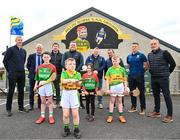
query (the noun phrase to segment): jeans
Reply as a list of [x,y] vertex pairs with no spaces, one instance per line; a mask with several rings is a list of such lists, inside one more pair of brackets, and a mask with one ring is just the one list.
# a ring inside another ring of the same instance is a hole
[[16,84],[17,82],[18,98],[18,105],[19,109],[23,109],[24,107],[24,94],[25,78],[25,71],[18,71],[20,72],[15,72],[13,73],[13,77],[8,77],[9,86],[9,90],[7,96],[6,109],[7,111],[11,111],[12,107],[12,101],[13,97]]
[[[134,91],[132,90],[136,89],[136,87],[139,89],[140,93],[139,97],[140,101],[140,104],[141,108],[145,109],[146,108],[145,97],[145,90],[144,79],[144,75],[139,75],[141,76],[128,76],[128,79],[130,91]],[[136,107],[137,105],[137,98],[131,95],[131,102],[133,107]]]
[[[98,104],[102,104],[103,96],[102,95],[98,95]],[[99,80],[99,89],[102,89],[103,79],[101,77]]]
[[[34,78],[30,78],[29,81],[30,85],[30,89],[29,100],[30,108],[34,108],[34,90],[35,82]],[[38,95],[38,108],[42,107],[41,106],[41,101],[39,93]]]
[[155,106],[154,109],[155,112],[160,112],[160,93],[161,89],[165,100],[165,101],[167,109],[167,114],[168,116],[172,116],[173,112],[173,107],[170,93],[169,86],[169,77],[159,77],[157,78],[151,77],[151,83],[154,99]]

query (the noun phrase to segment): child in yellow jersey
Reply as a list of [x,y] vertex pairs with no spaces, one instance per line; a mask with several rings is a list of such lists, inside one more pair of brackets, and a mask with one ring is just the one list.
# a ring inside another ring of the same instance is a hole
[[117,96],[118,105],[119,115],[119,121],[123,123],[126,123],[126,120],[123,114],[123,110],[122,97],[125,95],[123,94],[128,94],[129,88],[127,86],[127,77],[125,69],[119,65],[120,59],[119,57],[115,56],[112,57],[112,64],[114,65],[107,70],[105,78],[106,78],[106,85],[107,89],[106,93],[109,94],[110,94],[109,111],[109,114],[107,118],[107,122],[110,123],[113,121],[113,115],[114,103]]
[[61,99],[61,105],[63,109],[63,116],[64,130],[63,137],[68,137],[66,136],[70,135],[69,122],[70,124],[70,118],[69,113],[70,115],[70,109],[72,112],[74,127],[74,135],[76,138],[80,138],[81,136],[81,134],[79,128],[79,105],[80,107],[79,100],[79,95],[78,90],[81,84],[79,80],[81,79],[81,76],[79,72],[75,71],[76,63],[74,58],[68,58],[65,62],[65,66],[67,70],[62,72],[61,77],[61,82],[63,89]]

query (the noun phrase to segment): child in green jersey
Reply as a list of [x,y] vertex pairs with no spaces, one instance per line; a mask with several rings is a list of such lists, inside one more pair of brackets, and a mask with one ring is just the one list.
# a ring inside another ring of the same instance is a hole
[[[92,66],[93,65],[89,64],[87,66],[87,72],[84,74],[83,75],[82,80],[83,78],[82,87],[83,93],[85,93],[86,101],[86,109],[87,115],[86,119],[91,122],[92,121],[94,121],[95,104],[95,93],[98,91],[99,81],[97,74],[93,72]],[[91,103],[91,114],[90,111],[89,106]]]
[[110,123],[113,121],[113,115],[114,103],[117,96],[118,105],[119,115],[119,121],[123,123],[126,123],[126,120],[123,114],[123,110],[122,97],[125,95],[123,94],[128,94],[127,79],[127,77],[125,69],[119,65],[120,59],[119,57],[115,56],[113,56],[112,59],[113,66],[111,67],[107,70],[105,78],[106,78],[106,85],[107,89],[106,93],[109,94],[110,94],[109,111],[109,114],[107,118],[107,122]]
[[36,124],[40,124],[44,122],[45,120],[45,116],[46,102],[46,98],[48,99],[49,113],[49,122],[50,124],[54,124],[55,123],[53,115],[53,89],[52,84],[51,82],[55,80],[56,76],[56,67],[52,64],[50,63],[51,55],[49,52],[44,52],[42,55],[42,56],[44,63],[38,66],[35,77],[36,82],[35,85],[34,90],[35,92],[38,88],[39,89],[39,93],[41,100],[41,115],[37,121],[36,120]]
[[74,127],[74,135],[76,138],[80,138],[81,136],[81,134],[79,128],[79,105],[80,107],[79,99],[79,95],[78,90],[80,87],[81,81],[80,83],[81,77],[81,76],[79,72],[75,71],[76,66],[76,62],[74,58],[68,58],[65,62],[66,71],[63,71],[61,75],[61,82],[63,89],[61,99],[61,105],[63,109],[63,116],[64,130],[63,137],[68,137],[66,136],[70,135],[69,122],[70,124],[70,118],[69,113],[70,115],[70,109],[72,112]]

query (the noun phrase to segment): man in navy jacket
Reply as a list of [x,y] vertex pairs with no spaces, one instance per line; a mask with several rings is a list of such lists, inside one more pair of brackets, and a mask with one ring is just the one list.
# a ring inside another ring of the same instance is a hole
[[[28,78],[29,78],[30,89],[29,100],[30,107],[29,109],[30,111],[34,110],[34,92],[33,88],[34,90],[35,80],[35,73],[38,66],[43,62],[41,54],[42,54],[43,48],[42,44],[37,44],[36,47],[36,53],[30,54],[27,60],[27,68],[29,72]],[[38,96],[38,108],[40,108],[41,104],[40,96]]]
[[9,90],[8,92],[6,106],[7,114],[9,117],[12,116],[12,111],[11,113],[12,107],[12,101],[15,88],[17,82],[18,96],[18,104],[19,112],[27,112],[29,111],[24,108],[24,102],[23,104],[24,99],[24,95],[25,77],[25,71],[24,66],[26,59],[26,52],[23,48],[23,41],[22,37],[18,36],[15,38],[16,45],[11,47],[8,49],[7,50],[5,56],[3,60],[3,63],[8,73]]

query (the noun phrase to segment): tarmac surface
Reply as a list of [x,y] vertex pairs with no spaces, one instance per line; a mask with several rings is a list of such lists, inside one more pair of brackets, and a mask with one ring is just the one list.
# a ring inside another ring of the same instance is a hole
[[[127,109],[128,110],[131,106],[130,101],[130,97],[126,96],[125,99],[125,115],[128,123],[123,124],[118,121],[118,116],[117,109],[114,110],[114,121],[110,124],[106,123],[105,119],[107,115],[108,110],[107,109],[108,105],[109,97],[104,97],[103,100],[104,108],[99,110],[96,106],[95,115],[95,119],[93,122],[89,122],[85,119],[86,113],[85,109],[80,109],[80,128],[82,135],[82,139],[180,139],[180,96],[172,96],[173,101],[174,113],[174,122],[167,124],[161,122],[163,116],[166,115],[166,108],[165,103],[163,97],[161,97],[161,110],[162,118],[150,118],[146,116],[142,116],[138,115],[138,112],[134,113],[128,113]],[[13,107],[12,111],[13,115],[12,117],[7,117],[5,108],[6,96],[0,96],[0,139],[74,139],[73,134],[67,137],[68,138],[63,138],[61,135],[63,131],[62,109],[58,108],[54,109],[55,124],[51,125],[48,122],[48,109],[46,112],[47,119],[44,123],[39,125],[35,124],[35,120],[39,117],[40,113],[40,109],[36,109],[28,113],[19,113],[17,110],[17,101],[15,95],[13,102]],[[154,101],[152,95],[146,95],[146,106],[147,104],[146,114],[153,110]],[[24,104],[26,108],[29,108],[28,102],[28,98],[26,98]],[[72,123],[72,117],[71,120],[71,130],[73,130]],[[139,99],[138,101],[138,110],[139,108]]]

